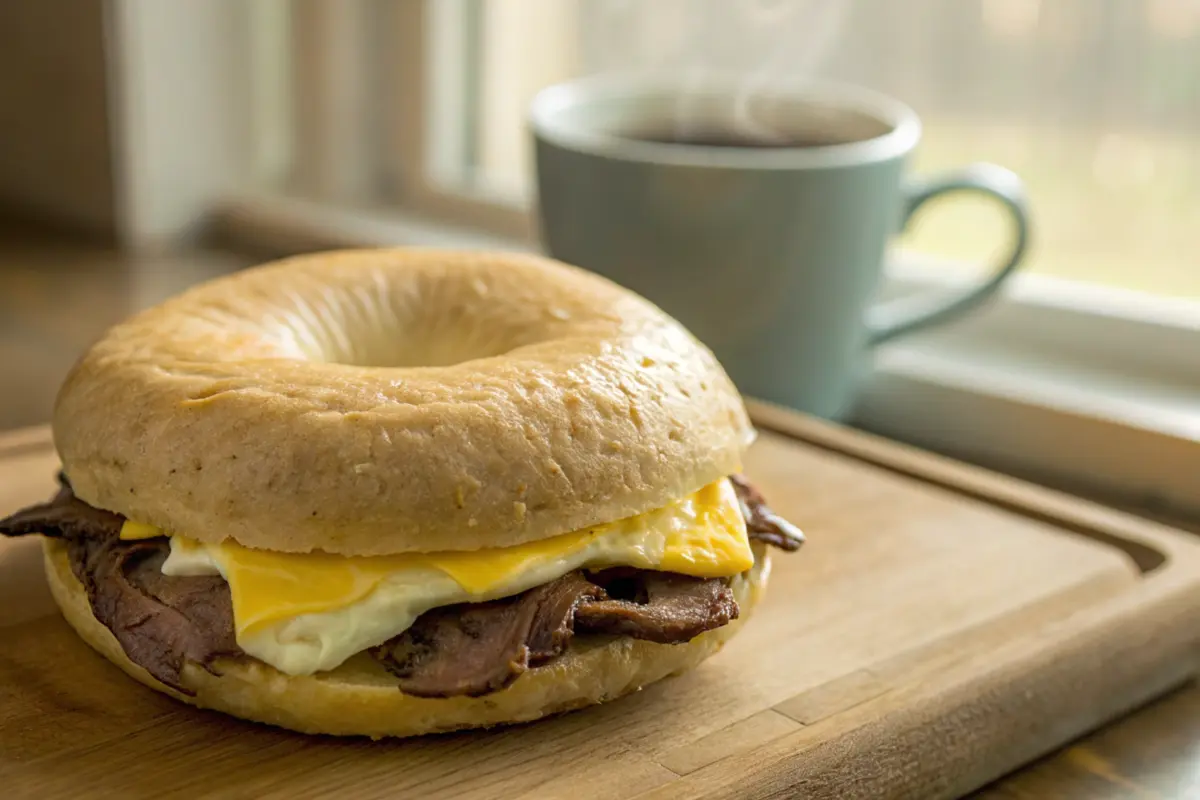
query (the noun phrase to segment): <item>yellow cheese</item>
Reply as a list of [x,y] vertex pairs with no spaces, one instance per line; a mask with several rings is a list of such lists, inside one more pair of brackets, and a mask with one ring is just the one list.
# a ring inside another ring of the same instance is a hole
[[483,595],[514,576],[522,574],[540,563],[565,558],[579,551],[599,535],[598,530],[588,530],[505,548],[498,548],[475,551],[444,552],[428,554],[425,558],[426,563],[448,575],[470,595]]
[[263,625],[282,619],[351,605],[362,599],[389,575],[412,568],[416,559],[410,556],[360,557],[355,558],[321,553],[303,554],[283,554],[249,549],[231,542],[218,545],[216,560],[230,587],[236,627],[239,632],[250,632]]
[[123,524],[119,535],[122,540],[139,540],[159,537],[164,535],[163,531],[159,528],[155,526],[130,520],[126,520]]
[[678,503],[678,510],[663,521],[666,539],[664,555],[651,569],[708,578],[732,576],[751,568],[755,561],[750,547],[740,504],[731,485],[724,480],[709,485]]

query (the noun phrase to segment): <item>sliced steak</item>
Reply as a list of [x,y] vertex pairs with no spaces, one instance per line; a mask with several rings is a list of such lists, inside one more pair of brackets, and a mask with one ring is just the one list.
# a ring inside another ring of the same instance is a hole
[[0,520],[0,534],[14,536],[38,533],[67,540],[72,570],[86,590],[93,615],[112,632],[128,658],[163,683],[185,694],[193,694],[180,681],[184,664],[190,660],[215,673],[212,664],[217,657],[242,655],[235,638],[229,586],[220,577],[183,577],[162,575],[161,567],[170,549],[165,538],[123,542],[118,536],[124,518],[81,502],[65,484],[54,500]]
[[480,696],[507,686],[528,669],[564,654],[575,631],[621,635],[667,644],[686,642],[706,631],[725,625],[739,614],[737,606],[727,582],[631,569],[614,569],[596,573],[596,582],[611,583],[634,599],[610,599],[606,591],[578,570],[550,583],[505,600],[435,609],[421,616],[409,630],[371,651],[372,656],[399,679],[402,692],[422,697]]
[[[728,582],[723,579],[702,579],[670,573],[637,571],[635,579],[640,585],[635,591],[636,599],[614,599],[598,600],[581,604],[575,615],[575,627],[578,632],[601,633],[627,636],[665,644],[686,642],[707,631],[723,626],[738,617],[739,609]],[[606,582],[604,572],[595,576],[600,583]]]
[[70,543],[71,564],[85,587],[96,619],[111,630],[130,661],[144,668],[159,681],[187,695],[194,693],[182,685],[182,671],[186,662],[195,662],[213,674],[219,674],[212,664],[219,657],[244,655],[236,642],[229,586],[218,576],[183,577],[162,575],[161,568],[170,548],[164,539],[123,542],[114,537],[105,540],[73,539]]
[[559,656],[565,651],[572,635],[573,620],[577,607],[588,599],[605,596],[603,590],[586,580],[580,572],[573,572],[554,581],[510,598],[484,603],[449,606],[425,612],[408,630],[382,645],[371,649],[371,654],[399,680],[400,689],[407,694],[426,697],[481,696],[507,686],[530,667]]
[[0,535],[13,537],[34,534],[42,534],[56,538],[116,538],[124,521],[122,516],[90,506],[77,498],[60,473],[61,488],[52,501],[24,509],[0,521]]
[[735,474],[729,478],[735,489],[741,503],[743,514],[746,520],[748,537],[790,552],[797,550],[804,542],[803,533],[794,525],[776,514],[768,507],[762,494],[743,475]]

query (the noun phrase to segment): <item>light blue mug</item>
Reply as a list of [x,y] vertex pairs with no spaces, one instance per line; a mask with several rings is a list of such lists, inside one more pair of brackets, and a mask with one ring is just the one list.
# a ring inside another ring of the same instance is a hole
[[[1028,223],[1024,187],[1016,175],[1000,167],[981,163],[929,179],[915,180],[904,176],[905,161],[920,140],[920,120],[912,110],[894,99],[858,88],[809,82],[743,95],[737,77],[697,80],[605,76],[552,86],[535,97],[530,120],[535,141],[541,236],[550,255],[609,277],[643,295],[680,320],[715,353],[743,393],[835,420],[847,414],[874,345],[931,324],[945,322],[978,306],[1018,267],[1026,250]],[[937,195],[957,191],[981,193],[999,200],[1013,220],[1011,242],[986,279],[955,295],[919,303],[872,305],[882,274],[887,243],[923,203]]]

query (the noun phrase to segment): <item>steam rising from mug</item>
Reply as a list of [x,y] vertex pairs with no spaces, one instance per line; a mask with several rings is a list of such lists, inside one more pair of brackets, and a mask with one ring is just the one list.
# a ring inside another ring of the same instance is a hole
[[584,0],[582,22],[585,31],[583,65],[589,74],[638,71],[661,74],[683,75],[690,90],[681,96],[674,111],[674,137],[686,140],[704,125],[697,101],[707,76],[734,73],[745,76],[727,117],[735,129],[729,133],[764,141],[783,139],[785,135],[756,118],[750,101],[774,83],[812,76],[823,62],[840,31],[852,3],[848,0],[613,0]]

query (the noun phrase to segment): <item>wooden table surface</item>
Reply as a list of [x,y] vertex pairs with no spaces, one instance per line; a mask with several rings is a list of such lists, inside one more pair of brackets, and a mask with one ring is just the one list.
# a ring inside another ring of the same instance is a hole
[[984,800],[1015,798],[1046,800],[1053,798],[1087,798],[1093,800],[1112,798],[1200,798],[1200,686],[1193,683],[977,793],[974,797]]

